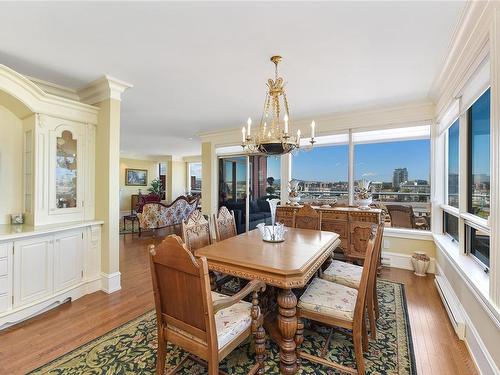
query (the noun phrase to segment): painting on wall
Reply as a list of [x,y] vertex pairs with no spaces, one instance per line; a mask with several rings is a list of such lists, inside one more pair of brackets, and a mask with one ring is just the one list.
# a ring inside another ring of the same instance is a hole
[[127,168],[125,171],[125,184],[128,186],[147,186],[147,176],[148,172],[147,170],[139,169],[131,169]]

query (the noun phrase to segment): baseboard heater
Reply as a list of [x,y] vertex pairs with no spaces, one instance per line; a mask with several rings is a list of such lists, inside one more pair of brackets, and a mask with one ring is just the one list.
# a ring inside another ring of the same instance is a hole
[[464,341],[465,337],[466,326],[464,316],[461,305],[456,296],[454,292],[446,278],[442,276],[436,275],[435,280],[436,286],[448,314],[450,320],[459,339]]

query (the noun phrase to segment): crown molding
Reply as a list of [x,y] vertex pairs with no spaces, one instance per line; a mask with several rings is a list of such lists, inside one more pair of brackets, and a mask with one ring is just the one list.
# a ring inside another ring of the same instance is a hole
[[448,52],[441,69],[434,81],[428,96],[436,103],[436,112],[440,117],[455,98],[456,93],[465,82],[472,69],[474,64],[477,64],[477,57],[488,43],[491,21],[492,23],[494,11],[500,4],[488,1],[469,1],[464,9],[461,17],[453,35]]
[[76,91],[81,101],[90,104],[95,104],[108,99],[112,99],[121,101],[121,96],[125,90],[133,87],[133,85],[124,81],[119,80],[105,74],[104,76],[94,81],[93,81]]
[[76,90],[60,85],[50,82],[33,77],[25,75],[25,77],[34,83],[46,93],[61,97],[72,100],[79,101],[80,99]]

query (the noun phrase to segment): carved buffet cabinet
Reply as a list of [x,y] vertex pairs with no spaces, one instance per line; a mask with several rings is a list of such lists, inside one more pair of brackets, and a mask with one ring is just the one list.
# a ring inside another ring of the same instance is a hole
[[[339,234],[341,240],[341,244],[336,250],[337,253],[341,253],[349,260],[363,260],[365,255],[366,245],[370,232],[370,228],[372,224],[379,224],[381,221],[381,209],[362,210],[356,207],[322,207],[312,206],[321,215],[319,216],[321,230],[335,232]],[[276,221],[282,222],[287,226],[293,227],[295,222],[295,214],[302,206],[278,206],[276,212]]]

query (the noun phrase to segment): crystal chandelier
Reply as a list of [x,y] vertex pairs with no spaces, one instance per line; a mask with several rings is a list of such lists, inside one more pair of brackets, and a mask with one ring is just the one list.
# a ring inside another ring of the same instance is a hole
[[[282,58],[281,56],[272,56],[270,60],[275,64],[275,79],[268,79],[267,85],[268,89],[264,104],[264,110],[260,122],[259,127],[256,132],[252,132],[251,128],[252,122],[248,117],[247,126],[242,128],[242,148],[252,153],[257,153],[267,155],[280,155],[292,152],[300,147],[301,132],[299,128],[294,135],[290,122],[289,107],[284,87],[284,79],[278,76],[278,64]],[[315,121],[311,122],[311,137],[309,143],[313,146],[315,142],[314,138],[315,134]]]

